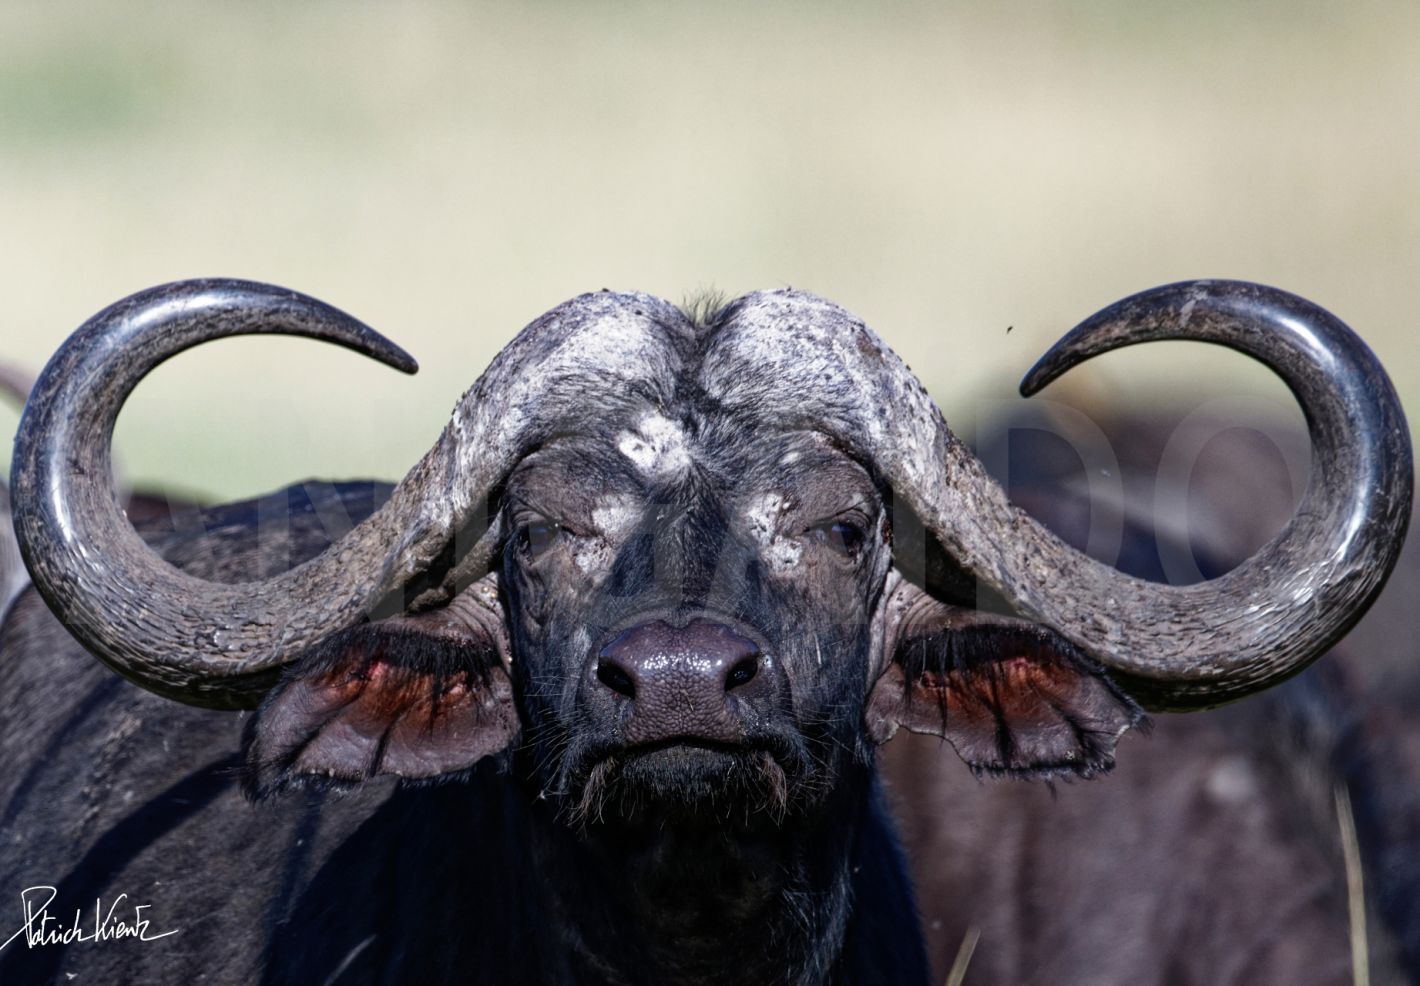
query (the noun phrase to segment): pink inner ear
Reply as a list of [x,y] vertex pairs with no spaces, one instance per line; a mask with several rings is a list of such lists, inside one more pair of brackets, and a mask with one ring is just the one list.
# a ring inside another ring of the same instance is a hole
[[1016,770],[1083,762],[1084,754],[1077,731],[1090,703],[1089,691],[1096,683],[1058,664],[1043,664],[1024,657],[1012,657],[984,669],[952,672],[935,678],[924,693],[914,689],[909,701],[914,704],[926,698],[925,716],[937,716],[932,731],[941,731],[941,713],[946,715],[946,737],[976,767],[991,770]]
[[1045,663],[1026,657],[1017,656],[1004,659],[987,667],[968,671],[957,670],[938,677],[932,688],[938,691],[944,690],[949,715],[989,715],[994,720],[998,714],[1008,722],[1017,726],[1033,722],[1053,722],[1059,719],[1058,711],[1062,703],[1070,704],[1085,683],[1080,672],[1057,663]]
[[471,687],[465,674],[451,675],[436,694],[434,677],[375,661],[354,677],[336,673],[310,682],[302,681],[291,690],[305,692],[304,697],[291,696],[305,707],[307,722],[317,722],[294,765],[295,771],[355,780],[380,774],[427,777],[467,768],[481,758],[501,750],[518,728],[510,684],[501,670],[489,674],[487,686]]
[[268,697],[246,730],[244,787],[251,797],[265,797],[314,777],[355,783],[380,774],[428,778],[469,769],[479,760],[507,749],[519,737],[520,725],[507,668],[507,642],[500,608],[477,586],[442,609],[356,626],[331,637],[306,653]]
[[[948,665],[944,670],[924,670],[909,681],[902,665],[895,660],[873,689],[869,706],[869,729],[880,743],[899,728],[945,737],[971,768],[987,772],[1088,775],[1109,769],[1119,734],[1142,720],[1141,712],[1088,661],[1071,654],[1068,643],[1053,647],[1050,637],[1030,628],[1031,637],[1023,639],[1020,625],[1003,625],[1001,633],[975,628],[973,640],[941,634],[924,640],[942,650],[936,659]],[[994,657],[996,646],[1007,656]],[[967,644],[971,650],[953,651]]]

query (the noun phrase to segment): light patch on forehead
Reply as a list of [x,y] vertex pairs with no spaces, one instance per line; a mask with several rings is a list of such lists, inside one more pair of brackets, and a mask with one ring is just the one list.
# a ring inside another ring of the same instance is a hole
[[802,544],[796,538],[788,537],[780,530],[781,519],[791,506],[788,499],[780,493],[772,492],[752,500],[748,505],[745,513],[750,534],[760,546],[761,555],[772,572],[783,573],[795,568],[799,564],[802,554]]
[[634,527],[642,513],[640,500],[636,497],[625,495],[610,495],[599,497],[592,511],[592,522],[600,535],[616,540],[622,540]]
[[635,431],[624,431],[618,435],[617,448],[643,475],[654,478],[671,478],[684,472],[690,465],[690,455],[685,434],[681,426],[658,413],[652,413],[643,418]]
[[763,545],[769,544],[776,534],[780,517],[788,508],[788,501],[780,492],[770,492],[754,499],[747,505],[746,514],[750,532],[757,542]]
[[597,578],[609,572],[614,560],[614,544],[621,542],[632,532],[641,514],[641,500],[629,495],[604,495],[597,498],[590,514],[594,530],[585,535],[573,538],[571,544],[572,560],[580,571],[590,577]]

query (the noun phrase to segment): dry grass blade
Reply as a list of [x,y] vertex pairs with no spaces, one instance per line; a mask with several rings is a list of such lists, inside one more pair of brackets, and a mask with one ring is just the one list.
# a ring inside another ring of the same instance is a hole
[[1370,986],[1366,908],[1361,857],[1349,793],[1344,784],[1338,784],[1335,789],[1336,808],[1347,878],[1350,936],[1353,972],[1353,983],[1357,986]]
[[974,926],[970,926],[965,933],[950,971],[945,982],[945,986],[959,986],[963,983],[972,957],[980,937],[980,929]]

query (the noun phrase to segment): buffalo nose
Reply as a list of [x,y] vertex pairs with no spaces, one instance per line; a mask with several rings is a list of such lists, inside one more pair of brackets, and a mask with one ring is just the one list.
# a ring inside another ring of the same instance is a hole
[[742,739],[742,727],[735,707],[738,701],[752,701],[769,692],[768,662],[757,644],[722,624],[697,619],[680,628],[659,620],[622,631],[599,652],[595,678],[626,707],[623,717],[623,739],[629,743],[646,743],[680,738],[732,743]]

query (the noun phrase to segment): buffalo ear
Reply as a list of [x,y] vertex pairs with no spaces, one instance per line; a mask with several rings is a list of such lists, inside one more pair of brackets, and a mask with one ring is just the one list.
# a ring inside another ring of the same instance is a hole
[[968,765],[978,773],[1045,777],[1066,776],[1088,777],[1112,769],[1117,740],[1127,729],[1147,724],[1141,709],[1111,681],[1103,669],[1067,640],[1048,628],[1022,621],[933,603],[929,615],[900,630],[888,668],[872,689],[867,708],[867,726],[875,741],[884,742],[900,728],[945,737]]
[[290,668],[248,724],[244,739],[244,790],[256,800],[293,787],[346,787],[385,773],[407,778],[432,778],[459,773],[513,745],[519,733],[519,722],[498,636],[483,625],[434,614],[417,617],[397,617],[344,630],[315,646]]

